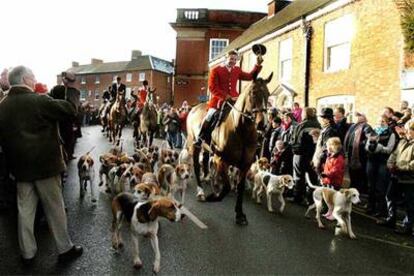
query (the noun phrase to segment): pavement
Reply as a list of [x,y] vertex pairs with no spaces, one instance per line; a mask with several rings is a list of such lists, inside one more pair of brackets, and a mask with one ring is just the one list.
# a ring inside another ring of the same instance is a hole
[[[246,195],[244,208],[249,222],[249,226],[241,227],[234,223],[235,194],[230,194],[220,203],[202,203],[195,200],[195,184],[193,183],[187,192],[186,207],[208,226],[204,231],[187,219],[175,224],[162,219],[160,223],[159,241],[161,253],[161,268],[160,275],[174,275],[241,274],[245,275],[290,274],[310,275],[319,274],[355,274],[388,275],[392,274],[405,275],[414,273],[414,237],[403,237],[395,235],[392,230],[377,226],[371,218],[362,214],[352,213],[352,223],[357,239],[353,240],[343,236],[334,237],[334,222],[325,222],[328,228],[324,230],[318,229],[315,219],[304,218],[305,207],[287,203],[284,215],[268,212],[264,203],[260,205],[255,203]],[[68,180],[64,190],[65,200],[68,210],[69,231],[74,243],[84,246],[84,253],[79,259],[67,264],[58,263],[55,245],[46,225],[42,224],[36,227],[36,234],[39,250],[33,266],[28,268],[23,267],[20,260],[16,231],[16,219],[13,213],[0,215],[0,275],[58,274],[71,275],[125,275],[136,274],[151,275],[154,256],[149,239],[140,238],[140,253],[144,268],[138,271],[133,268],[132,257],[132,246],[127,227],[122,230],[125,247],[119,254],[112,250],[110,229],[111,223],[110,197],[101,190],[97,204],[90,202],[90,192],[82,201],[79,197],[79,188],[75,161],[71,161],[68,171]],[[91,154],[98,165],[98,156],[109,149],[111,145],[100,132],[100,128],[96,126],[83,128],[83,137],[79,140],[76,151],[77,157],[95,147]],[[124,133],[124,149],[128,152],[133,153],[132,130],[126,129]]]

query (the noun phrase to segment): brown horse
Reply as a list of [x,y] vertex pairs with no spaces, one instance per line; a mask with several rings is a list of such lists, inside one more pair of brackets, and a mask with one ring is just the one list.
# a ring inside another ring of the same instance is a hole
[[125,125],[127,116],[125,93],[118,93],[117,98],[115,102],[111,108],[109,114],[109,121],[108,119],[109,127],[109,141],[119,146],[120,142],[120,139],[122,135],[122,131]]
[[[241,180],[237,185],[237,199],[235,208],[236,214],[236,223],[240,225],[247,225],[247,219],[242,209],[243,195],[245,188],[245,181],[246,175],[251,165],[255,159],[256,146],[257,140],[256,126],[264,120],[264,112],[266,111],[269,94],[267,86],[272,77],[273,73],[266,79],[255,78],[247,90],[241,93],[224,122],[212,132],[212,144],[211,148],[214,154],[213,160],[216,173],[216,176],[220,176],[223,181],[223,187],[219,193],[211,193],[206,199],[200,179],[200,168],[199,159],[200,149],[192,145],[200,129],[202,120],[207,112],[206,104],[198,104],[189,114],[187,120],[187,126],[188,134],[187,147],[189,151],[193,155],[194,167],[197,183],[197,196],[200,201],[220,201],[228,194],[231,189],[227,173],[228,165],[236,166],[240,170],[241,176]],[[216,181],[214,176],[211,181]]]
[[157,129],[157,111],[155,106],[152,101],[153,94],[156,89],[152,90],[149,90],[148,96],[140,115],[140,125],[139,127],[141,139],[142,144],[148,147],[152,146],[154,135]]

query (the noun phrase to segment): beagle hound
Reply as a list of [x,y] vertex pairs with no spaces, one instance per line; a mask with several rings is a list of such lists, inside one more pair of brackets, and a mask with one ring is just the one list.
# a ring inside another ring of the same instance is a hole
[[320,214],[323,207],[323,201],[327,204],[328,208],[328,214],[332,214],[333,218],[337,220],[338,223],[335,229],[335,235],[338,235],[342,233],[348,234],[351,239],[357,238],[352,230],[351,222],[351,218],[352,204],[356,204],[360,202],[359,194],[358,190],[354,188],[346,189],[341,189],[340,191],[336,191],[333,189],[325,187],[314,186],[308,182],[309,186],[314,189],[313,194],[314,203],[306,210],[305,216],[307,216],[310,211],[316,208],[316,219],[318,223],[318,228],[325,228],[320,218]]
[[134,268],[139,269],[142,267],[142,262],[139,255],[139,243],[138,236],[141,235],[150,239],[155,255],[155,259],[153,265],[153,272],[158,273],[160,269],[160,254],[158,236],[157,236],[159,227],[158,218],[163,217],[172,222],[179,222],[184,216],[180,211],[181,206],[176,203],[171,199],[163,197],[160,198],[142,202],[138,202],[132,194],[126,193],[121,193],[114,198],[112,202],[112,212],[113,216],[112,225],[112,247],[116,250],[123,246],[120,229],[122,221],[125,220],[130,224],[130,230],[134,248],[133,252],[134,258]]
[[96,197],[95,180],[94,161],[90,155],[89,154],[85,154],[79,158],[77,165],[78,171],[80,190],[80,197],[82,197],[83,198],[87,189],[87,184],[89,180],[91,192],[91,199],[92,203],[97,201]]
[[283,213],[285,206],[285,201],[283,195],[285,188],[292,189],[294,184],[293,183],[293,177],[290,175],[275,175],[265,171],[260,171],[255,175],[254,182],[254,186],[252,190],[252,199],[256,199],[256,202],[260,204],[261,202],[261,197],[266,191],[268,212],[274,212],[273,207],[272,199],[273,195],[277,195],[279,201],[281,205],[279,211]]

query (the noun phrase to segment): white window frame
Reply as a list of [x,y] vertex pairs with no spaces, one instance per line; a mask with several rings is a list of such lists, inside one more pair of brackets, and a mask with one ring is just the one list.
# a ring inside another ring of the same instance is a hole
[[88,98],[87,97],[88,92],[85,90],[81,90],[80,93],[80,101],[84,101]]
[[131,82],[132,80],[132,73],[127,73],[126,76],[126,82]]
[[[293,40],[292,38],[288,38],[279,42],[279,80],[282,80],[288,82],[292,79],[293,68]],[[283,70],[284,68],[283,64],[290,64],[290,72],[285,73]]]
[[145,72],[140,72],[139,75],[139,81],[144,81],[145,79]]
[[[352,14],[347,14],[325,23],[324,32],[324,72],[335,72],[349,69],[351,62],[351,44],[353,35],[354,27],[354,19]],[[342,55],[339,56],[342,58],[348,58],[347,60],[343,60],[339,61],[332,61],[332,57],[331,55],[333,50],[339,51],[343,51]]]
[[86,84],[86,76],[81,76],[81,84]]
[[[229,39],[214,38],[210,38],[209,47],[209,60],[213,60],[219,53],[229,45]],[[213,51],[213,42],[216,42],[214,41],[221,42],[226,42],[226,46],[219,52],[216,53],[214,57],[212,56],[213,52],[212,49]]]
[[334,109],[338,106],[343,106],[345,109],[346,114],[348,114],[347,119],[348,117],[349,122],[352,122],[354,116],[353,115],[355,112],[355,96],[346,94],[347,95],[342,95],[328,96],[320,98],[317,101],[317,106],[318,114],[321,112],[322,108],[327,107]]
[[97,75],[95,77],[95,84],[100,84],[100,77],[101,76]]

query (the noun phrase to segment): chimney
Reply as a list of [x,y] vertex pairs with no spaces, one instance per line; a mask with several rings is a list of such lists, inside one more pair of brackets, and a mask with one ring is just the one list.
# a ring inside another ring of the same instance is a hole
[[79,62],[73,61],[72,63],[72,67],[79,67]]
[[102,64],[103,62],[103,60],[92,58],[91,60],[91,64]]
[[268,3],[268,18],[272,17],[277,13],[287,6],[292,2],[288,0],[272,0],[272,1]]
[[142,52],[139,50],[132,50],[131,60],[137,59],[138,57],[142,56]]

